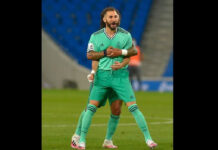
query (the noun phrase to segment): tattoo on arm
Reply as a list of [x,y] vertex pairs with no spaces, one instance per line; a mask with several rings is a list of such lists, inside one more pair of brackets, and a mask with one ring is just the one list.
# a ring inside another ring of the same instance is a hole
[[127,53],[126,57],[130,57],[136,55],[137,55],[137,51],[134,45],[132,45],[132,47],[128,49],[128,55]]
[[101,52],[89,51],[91,52],[87,52],[87,59],[95,60],[99,60],[100,58],[104,57],[104,52],[103,51]]
[[94,71],[96,72],[98,68],[99,61],[95,60],[92,60],[92,70],[96,70]]

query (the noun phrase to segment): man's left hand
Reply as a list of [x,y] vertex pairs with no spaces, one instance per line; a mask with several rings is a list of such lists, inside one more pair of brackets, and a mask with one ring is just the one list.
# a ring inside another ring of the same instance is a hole
[[122,55],[122,51],[116,48],[112,48],[112,49],[107,50],[107,57],[111,57],[111,58],[115,57],[120,56]]
[[111,66],[112,70],[117,70],[121,68],[122,68],[122,66],[120,62],[116,61],[115,64],[114,64]]

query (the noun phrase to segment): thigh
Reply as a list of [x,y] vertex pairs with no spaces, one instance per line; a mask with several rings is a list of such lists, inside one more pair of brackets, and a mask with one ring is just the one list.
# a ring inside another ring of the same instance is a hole
[[112,79],[114,80],[113,85],[113,90],[116,92],[118,99],[122,100],[126,103],[129,102],[136,101],[135,95],[130,82],[129,79],[130,78],[115,78],[117,79]]
[[111,110],[111,113],[114,115],[120,115],[121,111],[122,103],[123,101],[119,99],[118,94],[117,96],[116,92],[111,89],[109,93],[108,92],[108,97]]
[[99,106],[98,107],[104,106],[106,103],[108,95],[109,89],[110,91],[109,87],[108,87],[110,83],[109,76],[108,77],[109,72],[107,71],[98,70],[95,76],[93,85],[90,93],[89,100],[95,100],[99,102]]
[[110,106],[111,110],[111,113],[114,115],[120,115],[121,114],[121,110],[123,101],[118,99],[114,101],[113,101]]
[[119,99],[119,98],[115,91],[111,89],[110,89],[108,93],[108,97],[109,103],[111,106],[113,102]]
[[96,85],[93,85],[92,89],[90,93],[89,100],[90,101],[92,100],[97,101],[99,102],[99,106],[98,107],[104,106],[106,104],[108,89],[104,87]]

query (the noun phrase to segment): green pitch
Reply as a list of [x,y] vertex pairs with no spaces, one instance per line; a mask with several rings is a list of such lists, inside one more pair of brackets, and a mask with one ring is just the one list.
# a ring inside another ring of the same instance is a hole
[[[85,107],[89,93],[88,91],[70,90],[44,90],[43,88],[42,93],[42,150],[73,150],[70,146],[71,138],[74,132],[76,127],[77,121],[81,112]],[[136,92],[135,94],[139,108],[144,115],[146,119],[149,129],[151,135],[154,141],[158,143],[156,150],[173,150],[173,93],[145,92]],[[144,141],[144,138],[133,117],[124,104],[122,110],[120,121],[117,129],[113,139],[114,144],[119,146],[118,150],[149,150]],[[106,133],[107,123],[109,118],[110,112],[109,106],[107,101],[106,106],[98,109],[92,120],[92,124],[87,135],[86,150],[103,150],[102,145]]]

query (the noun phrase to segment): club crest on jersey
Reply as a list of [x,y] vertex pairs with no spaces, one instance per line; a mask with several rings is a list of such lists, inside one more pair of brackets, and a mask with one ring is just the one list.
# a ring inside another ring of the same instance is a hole
[[87,51],[94,51],[94,47],[93,43],[89,43],[88,46]]

